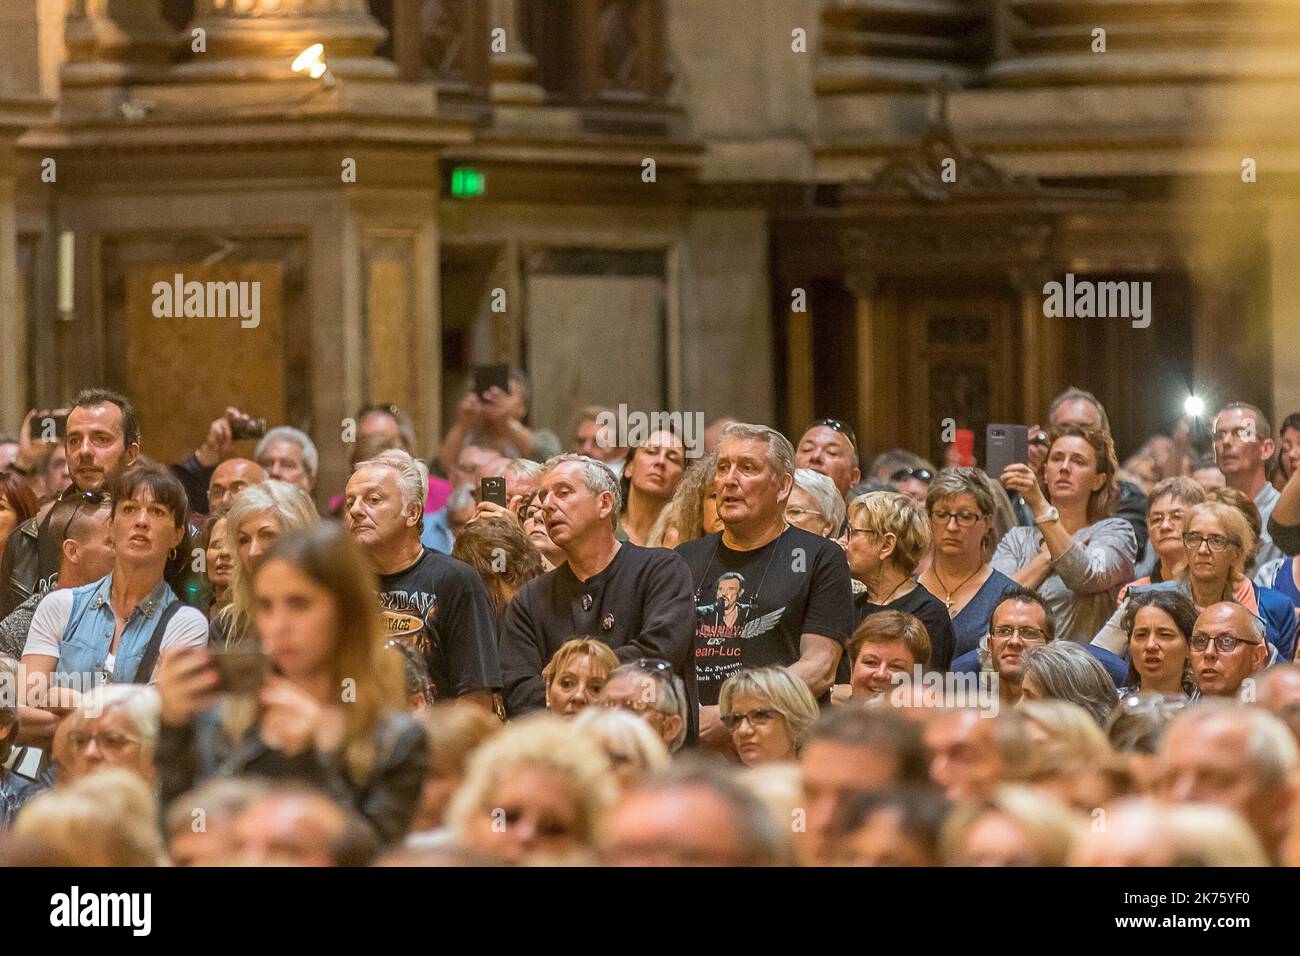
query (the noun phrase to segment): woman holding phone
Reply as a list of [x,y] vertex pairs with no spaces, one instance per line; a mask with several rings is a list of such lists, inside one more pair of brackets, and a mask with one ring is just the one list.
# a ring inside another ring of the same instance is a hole
[[[374,602],[377,582],[347,532],[330,522],[289,533],[275,544],[254,572],[251,587],[254,623],[266,658],[263,683],[244,698],[222,693],[222,675],[256,673],[256,668],[214,665],[214,654],[205,649],[165,656],[159,672],[162,725],[155,758],[163,801],[168,802],[216,774],[300,781],[320,789],[353,808],[372,825],[383,842],[395,842],[405,834],[416,810],[429,755],[424,730],[405,712],[400,658],[386,651],[382,624]],[[259,652],[237,652],[242,658]]]
[[1054,427],[1049,434],[1048,455],[1043,469],[1044,483],[1026,463],[1007,464],[1000,477],[1004,487],[1020,494],[1033,515],[1034,527],[1014,527],[1002,538],[992,559],[992,566],[1023,586],[1040,591],[1056,621],[1057,638],[1088,643],[1112,615],[1120,588],[1132,578],[1137,547],[1132,525],[1125,519],[1112,517],[1118,496],[1116,477],[1118,465],[1110,435],[1096,428],[1070,425]]

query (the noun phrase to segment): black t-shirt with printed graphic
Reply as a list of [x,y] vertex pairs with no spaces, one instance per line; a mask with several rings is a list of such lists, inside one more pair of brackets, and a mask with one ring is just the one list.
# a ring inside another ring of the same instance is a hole
[[425,547],[418,561],[402,571],[380,576],[378,598],[387,636],[413,646],[426,663],[439,700],[447,700],[473,691],[501,689],[502,679],[497,649],[496,618],[484,584],[472,567],[462,561]]
[[800,657],[800,635],[811,632],[844,643],[852,631],[854,619],[850,573],[844,551],[835,542],[791,526],[763,548],[738,552],[721,543],[722,531],[684,543],[676,548],[691,568],[696,608],[695,661],[700,704],[717,705],[720,686],[727,677],[740,670],[766,666],[789,666]]

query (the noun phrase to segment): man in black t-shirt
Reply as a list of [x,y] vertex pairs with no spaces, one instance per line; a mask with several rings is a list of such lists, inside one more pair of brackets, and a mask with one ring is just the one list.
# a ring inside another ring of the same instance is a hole
[[695,671],[701,708],[700,737],[702,746],[726,750],[731,739],[719,721],[718,692],[723,681],[738,670],[771,665],[783,666],[802,677],[816,696],[827,700],[838,661],[854,624],[850,572],[842,549],[833,541],[785,524],[783,512],[793,484],[794,450],[785,436],[765,426],[732,423],[723,430],[719,446],[716,478],[718,513],[725,530],[683,544],[677,549],[690,567],[696,595]]
[[695,700],[689,667],[694,620],[690,572],[682,558],[671,551],[618,541],[613,534],[622,498],[617,480],[604,464],[584,456],[565,453],[546,462],[539,485],[545,523],[552,541],[563,551],[567,562],[524,585],[506,610],[501,646],[508,715],[515,716],[546,706],[541,672],[564,641],[585,636],[606,642],[623,664],[642,658],[667,661],[686,684],[688,699]]
[[427,474],[406,451],[390,450],[359,465],[345,487],[345,524],[379,576],[378,602],[390,638],[414,648],[424,660],[439,700],[465,699],[492,710],[495,693],[502,685],[493,609],[484,584],[471,566],[423,546],[420,540],[428,482]]

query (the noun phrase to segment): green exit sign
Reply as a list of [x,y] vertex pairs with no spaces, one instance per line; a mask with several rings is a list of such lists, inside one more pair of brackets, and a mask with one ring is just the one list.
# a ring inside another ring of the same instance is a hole
[[470,167],[455,167],[451,173],[451,195],[460,198],[468,198],[482,196],[485,192],[485,175],[480,171]]

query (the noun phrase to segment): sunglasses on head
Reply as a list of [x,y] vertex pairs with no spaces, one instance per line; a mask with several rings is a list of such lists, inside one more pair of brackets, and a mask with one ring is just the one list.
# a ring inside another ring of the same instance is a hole
[[911,479],[915,479],[928,483],[933,480],[933,476],[932,472],[924,468],[901,468],[894,472],[891,476],[890,480],[896,482]]
[[831,418],[822,418],[811,423],[806,431],[816,427],[828,427],[842,434],[848,439],[855,450],[857,449],[857,443],[856,436],[853,429],[840,420]]
[[394,403],[377,403],[368,405],[362,408],[356,417],[358,421],[371,414],[381,412],[387,414],[395,419],[399,416],[399,408]]
[[59,540],[60,544],[68,539],[68,532],[72,523],[84,505],[96,510],[109,500],[108,494],[102,490],[80,492],[76,497],[76,503],[60,534]]

